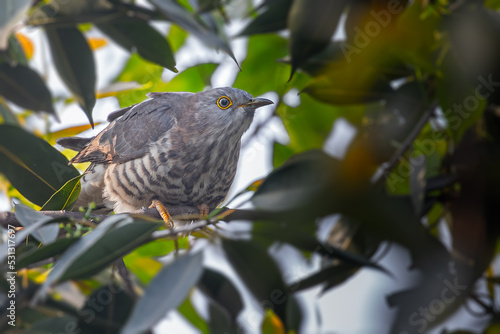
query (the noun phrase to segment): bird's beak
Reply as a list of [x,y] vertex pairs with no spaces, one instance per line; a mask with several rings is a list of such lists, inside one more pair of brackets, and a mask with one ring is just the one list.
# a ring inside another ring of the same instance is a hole
[[243,107],[250,107],[255,109],[260,107],[272,104],[275,104],[271,100],[263,98],[253,98],[253,99],[246,103],[240,106]]

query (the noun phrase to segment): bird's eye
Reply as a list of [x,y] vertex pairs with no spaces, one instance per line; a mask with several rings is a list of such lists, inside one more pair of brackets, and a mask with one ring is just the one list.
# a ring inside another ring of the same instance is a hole
[[222,109],[226,109],[230,107],[232,104],[231,100],[226,96],[221,96],[217,101],[217,103],[218,107]]

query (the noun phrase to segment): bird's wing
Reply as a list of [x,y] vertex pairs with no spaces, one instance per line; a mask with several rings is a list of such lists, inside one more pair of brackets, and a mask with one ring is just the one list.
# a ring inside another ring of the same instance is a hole
[[111,114],[113,121],[70,161],[72,163],[90,162],[97,163],[121,163],[144,156],[149,151],[149,144],[156,141],[166,134],[176,123],[176,116],[166,93],[153,96],[153,99],[145,101],[139,104],[119,110]]

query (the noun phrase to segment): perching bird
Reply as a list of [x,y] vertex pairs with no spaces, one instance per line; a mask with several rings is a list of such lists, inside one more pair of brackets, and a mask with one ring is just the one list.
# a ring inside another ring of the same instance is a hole
[[268,99],[254,98],[246,92],[235,88],[226,87],[213,89],[197,93],[177,92],[153,93],[148,94],[149,99],[138,104],[115,111],[108,116],[109,125],[94,138],[61,138],[58,143],[67,148],[80,151],[69,163],[92,162],[81,181],[82,185],[81,192],[75,206],[87,206],[91,202],[104,206],[118,213],[135,211],[148,207],[153,203],[161,203],[168,208],[175,208],[179,211],[207,213],[218,206],[226,196],[235,176],[242,134],[250,127],[256,108],[274,103]]

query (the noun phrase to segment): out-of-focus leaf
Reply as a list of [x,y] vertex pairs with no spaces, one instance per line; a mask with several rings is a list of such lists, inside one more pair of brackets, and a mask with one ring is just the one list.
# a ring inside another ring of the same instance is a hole
[[[330,175],[333,174],[338,166],[337,160],[331,158],[322,152],[313,150],[299,155],[295,155],[280,167],[271,173],[264,181],[252,198],[252,201],[256,208],[268,211],[284,211],[297,209],[305,205],[309,205],[324,195],[325,191],[331,182]],[[335,196],[330,198],[331,202],[334,202]]]
[[28,67],[20,64],[13,66],[7,63],[2,63],[0,66],[0,95],[4,96],[5,98],[22,107],[25,108],[37,111],[45,111],[54,114],[51,95],[40,75]]
[[[78,312],[80,318],[77,326],[85,333],[101,333],[118,334],[120,329],[132,310],[134,301],[125,291],[118,286],[110,285],[96,290],[89,296],[86,302]],[[96,307],[96,302],[98,303],[99,307]]]
[[83,174],[68,181],[56,192],[51,196],[49,200],[45,203],[41,209],[42,211],[47,210],[63,210],[69,207],[78,197],[80,193],[81,187],[80,180]]
[[31,60],[33,56],[34,52],[34,48],[33,43],[27,36],[18,32],[15,35],[16,38],[23,51],[23,55],[27,60]]
[[229,315],[226,310],[221,307],[217,304],[209,302],[208,307],[209,315],[209,319],[210,333],[235,333],[237,332],[232,325],[232,322]]
[[45,29],[55,66],[59,75],[69,89],[74,95],[87,116],[92,127],[93,123],[92,111],[96,101],[95,94],[96,72],[93,54],[85,38],[79,29],[75,27],[67,27],[59,28],[46,26]]
[[410,175],[410,181],[411,197],[414,208],[417,215],[420,216],[423,209],[424,201],[425,197],[426,181],[426,158],[423,154],[419,156],[420,162],[419,164],[413,164],[413,170]]
[[65,238],[59,239],[47,245],[37,248],[33,249],[21,254],[16,260],[16,268],[19,269],[23,268],[29,265],[61,254],[62,253],[75,242],[80,238],[73,237],[71,238]]
[[[222,246],[229,261],[240,277],[252,293],[261,303],[263,307],[272,309],[288,327],[291,319],[287,319],[287,304],[296,302],[293,296],[289,292],[282,278],[281,273],[273,259],[269,255],[265,248],[252,241],[222,239]],[[267,275],[259,275],[258,272],[265,272]],[[291,331],[298,328],[287,328]]]
[[336,29],[347,2],[343,0],[336,1],[324,0],[294,0],[290,10],[288,21],[288,26],[290,30],[290,49],[292,69],[292,74],[310,57],[323,50],[329,43]]
[[78,321],[76,317],[71,316],[67,315],[61,316],[47,316],[43,319],[34,323],[30,328],[28,332],[35,334],[60,333],[65,333],[68,328],[76,328]]
[[[234,84],[235,87],[246,90],[255,96],[263,94],[269,91],[277,91],[280,95],[285,94],[287,88],[289,88],[286,82],[288,78],[288,69],[286,65],[276,63],[276,60],[283,57],[287,54],[287,43],[285,39],[276,35],[264,35],[260,36],[252,36],[249,38],[248,53],[246,59],[241,63],[242,70],[238,75]],[[264,80],[255,80],[255,78],[267,78]]]
[[[71,137],[88,130],[91,128],[91,124],[85,124],[83,125],[71,127],[54,132],[48,134],[47,136],[47,140],[51,145],[55,145],[56,144],[56,140],[62,137]],[[100,123],[95,123],[95,125],[98,125],[102,123]]]
[[[328,284],[328,289],[332,288],[344,282],[351,277],[357,271],[359,267],[351,264],[341,264],[334,266],[330,266],[320,270],[320,271],[309,276],[297,282],[291,284],[290,287],[294,292],[299,291],[313,287],[320,284]],[[326,292],[326,289],[322,291]]]
[[30,0],[5,0],[0,3],[0,50],[5,50],[7,47],[9,37],[11,32],[18,23],[26,14],[30,6],[31,2]]
[[149,25],[147,21],[135,18],[120,18],[122,19],[111,20],[95,24],[104,33],[110,37],[121,46],[130,52],[135,51],[143,58],[166,68],[174,72],[179,72],[175,67],[175,61],[174,56],[167,39],[163,36],[155,29]]
[[108,43],[108,41],[104,38],[103,38],[92,37],[87,39],[90,48],[94,51],[99,49],[107,45]]
[[45,225],[52,224],[57,224],[58,227],[59,222],[69,221],[69,218],[65,217],[58,217],[56,218],[52,218],[49,220],[41,220],[30,226],[23,228],[22,230],[12,234],[9,237],[10,240],[14,241],[15,245],[7,243],[0,245],[0,250],[2,251],[0,254],[0,262],[2,262],[6,259],[8,255],[13,255],[13,253],[9,252],[9,248],[17,247],[24,243],[26,238],[31,234],[39,229]]
[[125,215],[117,215],[107,218],[102,222],[91,232],[83,237],[69,248],[57,262],[44,283],[35,296],[35,301],[44,298],[47,290],[51,285],[59,281],[75,277],[88,276],[93,274],[101,270],[110,263],[121,256],[125,254],[145,240],[149,235],[161,225],[161,223],[135,219]]
[[283,323],[280,319],[272,310],[268,309],[265,314],[262,325],[262,333],[265,334],[285,334],[286,332]]
[[[168,311],[177,308],[188,294],[190,290],[200,278],[203,270],[202,262],[203,258],[202,253],[190,253],[175,259],[174,262],[164,267],[149,284],[142,297],[136,304],[133,311],[121,333],[124,334],[134,334],[146,331],[154,326],[157,322],[161,320]],[[162,290],[162,294],[157,292]]]
[[276,168],[280,166],[287,160],[295,153],[295,151],[289,147],[281,144],[277,142],[274,142],[273,149],[273,166]]
[[13,65],[14,64],[19,64],[24,66],[28,66],[27,58],[23,49],[16,35],[12,34],[9,38],[8,43],[8,47],[7,52],[0,56],[0,62],[3,62],[5,55],[7,58],[7,62],[9,62]]
[[199,329],[202,334],[215,333],[210,331],[208,326],[204,319],[201,317],[193,306],[189,297],[187,297],[177,309],[180,314],[192,325]]
[[200,41],[218,49],[220,49],[226,53],[237,63],[236,59],[228,43],[224,39],[213,33],[199,22],[195,18],[193,15],[173,0],[151,0],[152,3],[158,7],[168,20],[178,25],[182,28],[188,31],[199,39]]
[[199,0],[198,3],[197,13],[202,13],[217,9],[219,9],[226,5],[227,5],[232,1],[230,0]]
[[248,24],[239,34],[239,36],[243,36],[250,35],[266,33],[278,31],[285,29],[287,24],[287,19],[290,8],[292,4],[292,0],[277,0],[267,2],[266,9]]
[[369,70],[362,71],[355,78],[350,74],[351,70],[342,68],[335,71],[331,72],[326,76],[321,76],[313,80],[309,85],[304,88],[302,92],[306,93],[321,101],[337,105],[361,104],[371,102],[379,101],[388,97],[393,91],[388,81],[379,77],[377,73]]
[[26,198],[37,205],[41,206],[59,189],[66,183],[66,181],[79,175],[79,172],[72,166],[68,166],[68,160],[58,151],[42,139],[38,138],[22,129],[16,126],[8,125],[0,125],[0,172],[4,174],[15,188]]
[[177,51],[183,46],[188,34],[186,31],[175,25],[171,25],[168,35],[168,40],[171,46],[172,51],[175,52]]
[[233,325],[235,322],[237,317],[243,308],[243,303],[240,294],[234,285],[222,274],[216,271],[209,269],[205,269],[198,285],[201,291],[226,311],[230,317]]
[[1,99],[0,101],[0,124],[2,124],[19,125],[19,121],[15,114],[13,112],[6,103],[4,103]]
[[[21,204],[16,206],[16,217],[21,224],[25,227],[30,227],[28,226],[34,225],[41,221],[49,221],[54,218],[47,216],[28,207]],[[59,230],[59,226],[52,224],[51,225],[42,227],[32,233],[34,237],[44,245],[54,242],[57,238]]]

